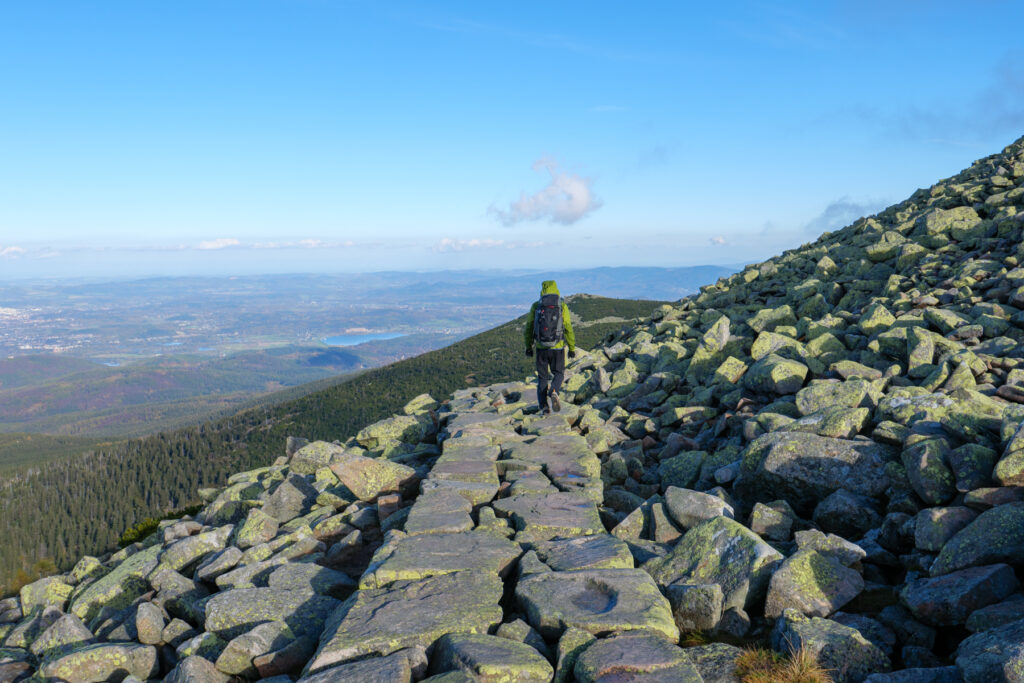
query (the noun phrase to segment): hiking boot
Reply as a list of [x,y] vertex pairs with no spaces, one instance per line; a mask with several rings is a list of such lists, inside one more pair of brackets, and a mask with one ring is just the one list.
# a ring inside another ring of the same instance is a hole
[[557,392],[552,391],[550,394],[550,403],[552,408],[554,412],[559,412],[561,408]]

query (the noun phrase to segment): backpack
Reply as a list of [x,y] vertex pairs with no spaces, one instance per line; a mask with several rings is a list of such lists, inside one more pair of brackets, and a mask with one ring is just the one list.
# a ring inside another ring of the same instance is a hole
[[563,340],[562,302],[559,294],[548,294],[542,296],[538,302],[534,314],[534,324],[533,329],[536,348],[545,349],[553,348]]

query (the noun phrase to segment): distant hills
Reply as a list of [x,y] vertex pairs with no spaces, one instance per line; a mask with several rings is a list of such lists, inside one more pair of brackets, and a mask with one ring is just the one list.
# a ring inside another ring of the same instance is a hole
[[[521,379],[532,372],[532,360],[524,356],[521,338],[525,315],[438,350],[357,374],[328,379],[250,400],[250,408],[231,416],[141,438],[99,444],[90,449],[88,440],[0,434],[0,538],[0,587],[9,586],[19,570],[29,577],[40,560],[49,560],[61,567],[84,553],[97,553],[114,546],[121,533],[138,521],[195,503],[198,488],[222,484],[230,473],[270,463],[280,454],[288,434],[329,440],[346,438],[367,424],[397,412],[411,397],[424,392],[445,397],[458,388]],[[590,348],[631,321],[649,314],[663,302],[579,296],[568,299],[576,324],[578,346]],[[63,457],[45,462],[47,447]]]
[[[564,293],[590,291],[625,298],[675,300],[733,270],[715,266],[683,268],[603,268],[557,271],[488,271],[391,272],[332,275],[286,275],[210,278],[156,278],[123,282],[78,281],[0,284],[0,300],[7,311],[0,343],[0,433],[40,433],[109,439],[144,435],[230,414],[259,397],[282,389],[382,365],[440,348],[518,315],[535,298],[541,279],[557,278]],[[398,333],[403,336],[342,348],[324,347],[321,338],[351,329]]]

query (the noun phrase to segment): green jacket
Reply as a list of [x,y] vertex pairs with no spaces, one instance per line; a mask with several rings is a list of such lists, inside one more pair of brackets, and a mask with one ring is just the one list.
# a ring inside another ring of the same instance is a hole
[[[571,322],[570,313],[566,304],[562,300],[563,340],[559,342],[552,348],[561,349],[567,345],[570,351],[575,351],[575,337]],[[536,308],[538,302],[534,302],[529,313],[524,333],[524,339],[527,350],[534,346],[534,320]],[[555,281],[550,280],[542,282],[541,296],[549,294],[560,294]]]

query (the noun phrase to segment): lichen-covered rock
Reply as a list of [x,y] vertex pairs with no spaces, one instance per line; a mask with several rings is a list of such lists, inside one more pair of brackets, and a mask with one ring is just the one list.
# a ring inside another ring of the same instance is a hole
[[719,516],[734,518],[734,510],[727,502],[718,497],[706,493],[673,487],[669,487],[664,494],[665,504],[672,519],[684,529],[689,529],[703,521]]
[[94,635],[82,622],[79,618],[73,615],[63,615],[41,633],[31,644],[28,650],[41,659],[50,659],[64,651],[87,644],[93,643],[95,639]]
[[915,544],[918,549],[930,552],[937,552],[941,550],[945,543],[977,517],[978,513],[972,509],[962,506],[928,508],[919,512],[916,516],[915,523]]
[[920,498],[930,505],[941,505],[951,500],[956,494],[955,477],[947,465],[949,448],[946,439],[928,439],[903,450],[901,458],[911,485]]
[[172,671],[164,679],[164,683],[229,683],[231,677],[217,670],[213,662],[201,656],[195,655],[189,655],[179,661]]
[[722,615],[723,592],[718,584],[692,584],[676,583],[667,587],[665,591],[670,603],[677,628],[683,633],[695,631],[710,631],[716,627]]
[[413,660],[418,658],[410,649],[396,651],[388,655],[364,659],[350,663],[338,665],[301,678],[301,683],[362,683],[371,681],[385,683],[410,683],[413,679]]
[[380,494],[398,491],[415,478],[415,470],[410,467],[379,458],[370,458],[358,455],[346,454],[338,458],[330,465],[330,469],[344,486],[361,501],[374,501]]
[[879,497],[889,485],[884,464],[893,456],[890,448],[868,441],[855,441],[822,437],[812,434],[788,432],[767,434],[752,441],[743,456],[740,488],[756,500],[785,499],[799,511],[812,509],[816,503],[841,488],[856,494],[872,497]]
[[291,471],[300,474],[313,474],[319,469],[328,465],[336,458],[346,453],[344,447],[326,441],[316,441],[300,447],[291,457],[289,463]]
[[152,646],[128,643],[99,643],[86,646],[44,663],[40,669],[40,674],[44,677],[81,683],[103,683],[109,681],[121,681],[128,676],[134,676],[143,680],[156,677],[159,671],[158,650]]
[[835,558],[810,549],[798,551],[783,562],[770,578],[764,612],[766,617],[777,618],[787,609],[792,608],[808,616],[827,617],[855,598],[864,589],[864,580],[858,572],[845,566]]
[[244,521],[238,528],[236,532],[235,543],[242,550],[270,541],[277,535],[279,528],[278,520],[265,513],[262,509],[253,508],[248,513]]
[[159,564],[177,571],[183,570],[206,555],[224,548],[234,529],[233,525],[227,525],[211,531],[183,538],[170,544],[159,556]]
[[932,576],[938,576],[969,567],[997,563],[1006,563],[1017,565],[1024,563],[1024,503],[1008,503],[985,511],[957,533],[945,544],[929,570]]
[[427,647],[446,633],[486,633],[502,621],[503,611],[499,605],[504,587],[498,575],[463,571],[414,581],[397,581],[384,589],[366,589],[356,592],[334,616],[323,632],[318,650],[308,666],[308,671],[314,673],[339,663],[371,655],[386,655],[404,648],[416,646]]
[[772,648],[783,653],[795,652],[802,649],[810,654],[822,667],[826,669],[837,683],[859,683],[871,674],[891,670],[891,662],[879,648],[869,641],[857,630],[827,619],[805,616],[794,610],[786,610],[777,621],[771,636]]
[[505,576],[521,552],[517,545],[498,535],[476,532],[430,534],[411,536],[397,535],[378,549],[359,582],[360,588],[380,588],[399,580],[416,580],[438,575],[464,571],[483,572]]
[[285,622],[297,635],[318,634],[327,617],[339,603],[336,599],[304,590],[289,590],[273,588],[245,588],[224,591],[215,595],[206,603],[205,630],[229,640],[264,622],[277,621]]
[[832,534],[825,534],[820,531],[812,529],[796,531],[795,538],[798,549],[803,550],[807,549],[816,551],[824,555],[832,556],[845,566],[849,566],[865,558],[867,554],[863,548],[840,537]]
[[137,637],[140,643],[151,645],[157,645],[162,644],[162,634],[166,624],[164,613],[158,606],[151,602],[144,602],[139,605],[136,611],[135,622]]
[[723,593],[723,607],[753,608],[765,596],[771,575],[783,558],[781,554],[749,530],[733,520],[719,516],[698,524],[688,531],[666,557],[651,560],[643,566],[662,587],[678,582],[702,584],[713,583],[721,585]]
[[599,569],[634,568],[634,561],[629,546],[619,538],[605,533],[569,538],[562,538],[536,543],[534,549],[539,559],[554,571],[566,571],[588,569]]
[[267,587],[279,590],[311,591],[321,595],[325,595],[340,599],[346,597],[356,586],[356,582],[344,573],[316,564],[304,562],[285,563],[270,572],[267,578]]
[[521,495],[495,501],[493,507],[498,513],[512,518],[516,528],[518,541],[539,541],[559,537],[564,537],[603,533],[604,529],[595,504],[580,494],[559,492],[539,495]]
[[771,395],[783,395],[796,393],[802,386],[809,371],[806,365],[798,361],[787,359],[773,353],[766,356],[755,362],[743,376],[742,381],[745,387],[756,393]]
[[149,589],[149,584],[146,578],[157,566],[162,547],[156,544],[129,557],[108,573],[84,589],[73,598],[69,611],[88,623],[102,608],[121,609],[129,605]]
[[1020,586],[1012,568],[1004,563],[980,567],[973,567],[948,573],[934,578],[924,578],[909,582],[900,593],[901,600],[915,617],[924,623],[937,626],[963,625],[971,613],[978,609],[998,602],[1012,593]]
[[243,676],[251,679],[259,676],[253,661],[258,657],[283,648],[296,640],[296,636],[284,622],[272,621],[260,624],[230,640],[215,662],[217,670],[227,674]]
[[281,523],[287,522],[308,511],[314,505],[319,492],[302,476],[294,474],[279,484],[269,496],[263,506],[263,512]]
[[401,415],[379,421],[366,427],[356,434],[356,441],[363,447],[371,450],[379,448],[391,442],[398,442],[410,444],[415,444],[423,440],[432,430],[432,423],[430,419],[424,416],[410,415]]
[[961,642],[956,652],[956,662],[966,683],[1017,683],[1024,679],[1024,618],[1001,627],[974,634]]
[[839,489],[822,500],[814,509],[812,519],[822,530],[846,538],[857,538],[867,531],[880,525],[882,520],[876,509],[876,504],[867,497],[858,495],[844,489]]
[[43,609],[48,606],[53,606],[63,610],[73,590],[72,586],[63,581],[60,577],[45,577],[22,587],[19,593],[21,608],[22,612],[27,615]]
[[615,631],[643,630],[678,639],[678,631],[672,618],[671,607],[647,573],[638,569],[597,569],[566,572],[548,572],[536,574],[520,579],[516,587],[516,597],[530,624],[546,638],[554,638],[569,626],[599,635]]
[[685,652],[674,643],[656,635],[638,634],[621,634],[594,642],[578,656],[574,669],[576,680],[580,683],[592,683],[633,680],[672,681],[679,683],[702,683],[702,678]]
[[437,642],[432,660],[432,672],[439,673],[449,671],[464,671],[479,683],[550,682],[554,674],[551,664],[531,646],[496,636],[481,634],[447,634]]

